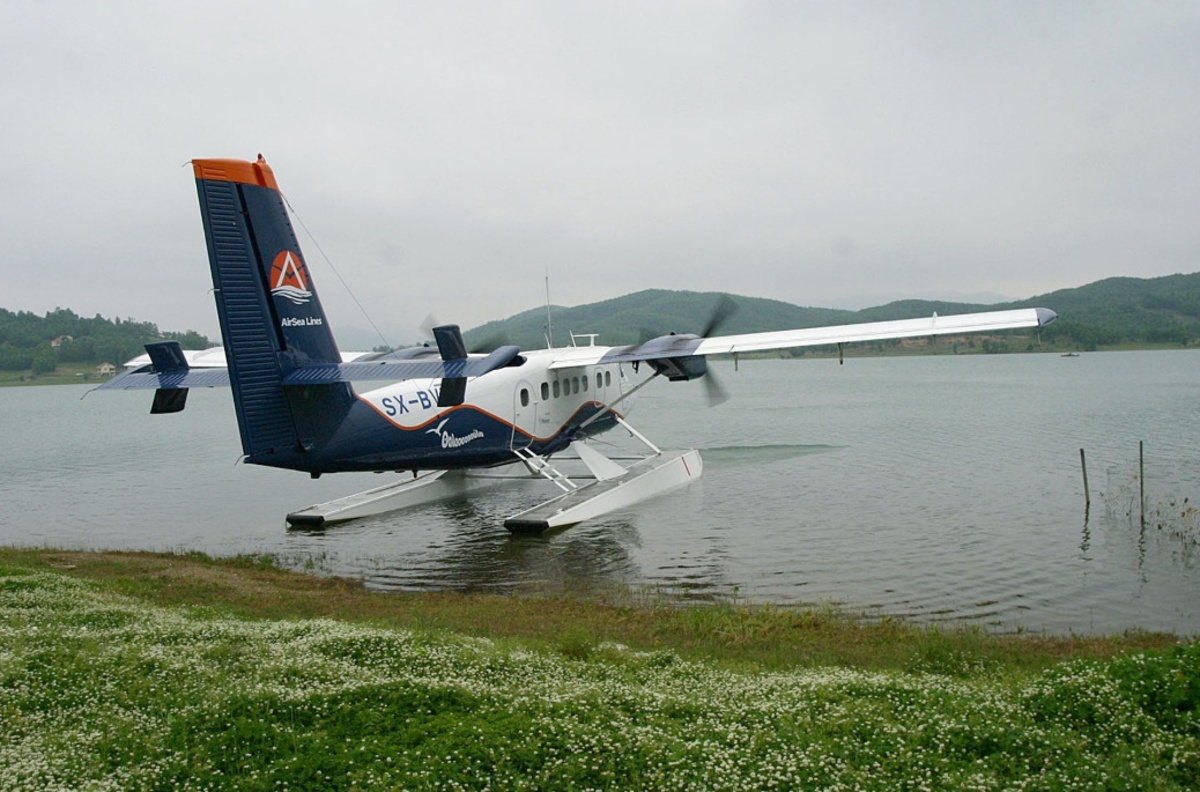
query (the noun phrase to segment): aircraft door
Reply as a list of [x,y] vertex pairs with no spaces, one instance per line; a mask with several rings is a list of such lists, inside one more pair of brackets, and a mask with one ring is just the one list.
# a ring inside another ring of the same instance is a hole
[[522,380],[517,383],[514,395],[514,410],[513,427],[510,442],[510,448],[515,449],[523,448],[531,444],[537,423],[537,417],[539,394],[530,382]]

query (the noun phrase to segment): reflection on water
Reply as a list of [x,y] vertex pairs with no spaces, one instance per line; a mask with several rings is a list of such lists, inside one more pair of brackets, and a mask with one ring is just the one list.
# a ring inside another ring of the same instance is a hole
[[[511,536],[502,520],[557,493],[549,482],[501,483],[462,497],[321,530],[286,530],[282,516],[293,509],[378,485],[384,480],[368,473],[320,478],[237,464],[238,436],[227,391],[197,391],[182,415],[152,417],[139,394],[95,394],[79,402],[83,388],[1,389],[0,542],[31,545],[273,554],[291,565],[364,578],[371,587],[392,590],[517,590],[650,589],[689,598],[731,597],[789,603],[839,603],[855,611],[933,621],[967,621],[1003,629],[1090,632],[1138,628],[1200,633],[1196,534],[1189,521],[1198,493],[1200,359],[1197,352],[1108,353],[1071,359],[1040,355],[830,361],[750,361],[720,372],[732,398],[719,408],[707,409],[701,388],[659,382],[647,389],[631,419],[662,448],[700,447],[706,463],[702,480],[625,511],[546,536]],[[1125,484],[1140,441],[1146,443],[1146,487],[1157,517],[1142,531]],[[1085,513],[1078,451],[1082,447],[1093,471],[1116,470],[1104,483],[1093,473],[1091,510]]]
[[701,448],[704,460],[710,460],[725,464],[757,464],[794,459],[803,456],[836,450],[837,446],[822,445],[775,444],[773,445],[738,446],[718,446]]

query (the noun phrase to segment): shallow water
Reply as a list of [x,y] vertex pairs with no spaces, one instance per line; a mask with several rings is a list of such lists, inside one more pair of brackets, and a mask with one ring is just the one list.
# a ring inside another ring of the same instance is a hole
[[[503,484],[458,499],[316,531],[287,531],[282,517],[291,510],[385,482],[373,475],[308,476],[238,464],[240,447],[228,391],[194,391],[182,415],[149,416],[149,394],[86,393],[87,387],[0,388],[0,541],[7,544],[273,554],[297,567],[365,578],[372,587],[411,590],[646,586],[696,598],[727,597],[788,603],[839,603],[852,610],[932,621],[965,621],[1004,630],[1093,633],[1138,628],[1200,634],[1200,535],[1191,506],[1200,494],[1200,351],[1086,354],[1072,359],[1049,354],[832,360],[748,361],[714,364],[731,399],[709,410],[700,387],[663,382],[646,388],[630,419],[662,448],[700,448],[706,466],[702,480],[650,502],[544,537],[510,536],[502,519],[557,492],[546,482]],[[1145,443],[1148,526],[1140,526],[1137,471],[1139,440]],[[1079,448],[1086,448],[1093,504],[1085,512]]]

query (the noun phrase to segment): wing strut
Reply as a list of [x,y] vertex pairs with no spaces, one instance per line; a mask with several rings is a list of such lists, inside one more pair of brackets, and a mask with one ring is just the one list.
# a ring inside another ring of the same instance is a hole
[[[577,442],[573,447],[596,480],[578,487],[543,457],[536,456],[526,449],[513,449],[528,469],[551,480],[562,490],[562,494],[505,520],[505,527],[515,533],[540,533],[549,529],[565,527],[656,497],[669,490],[688,483],[702,474],[703,462],[697,450],[662,451],[621,417],[616,415],[617,421],[652,452],[627,466],[607,457],[592,445]],[[637,387],[652,381],[653,375]]]

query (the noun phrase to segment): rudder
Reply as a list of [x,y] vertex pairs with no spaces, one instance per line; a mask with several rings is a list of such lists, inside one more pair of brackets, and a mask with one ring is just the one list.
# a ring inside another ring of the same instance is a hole
[[251,463],[308,470],[304,454],[339,421],[351,397],[343,384],[309,388],[303,393],[303,406],[294,404],[296,395],[283,386],[283,379],[297,367],[342,362],[328,322],[306,266],[271,169],[260,156],[257,162],[220,159],[193,160],[219,317],[244,452]]

